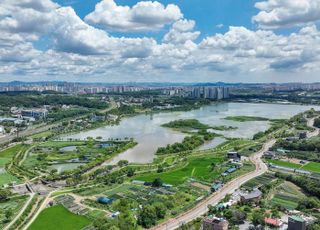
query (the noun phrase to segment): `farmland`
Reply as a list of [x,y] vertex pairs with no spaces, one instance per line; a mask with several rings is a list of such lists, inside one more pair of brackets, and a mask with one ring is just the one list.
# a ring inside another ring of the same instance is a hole
[[256,187],[259,187],[265,185],[269,183],[275,179],[275,176],[273,174],[269,173],[266,173],[249,181],[243,185],[244,188],[250,190],[251,190]]
[[305,195],[302,193],[300,188],[289,182],[285,182],[276,188],[271,200],[272,204],[280,206],[284,208],[292,210],[298,207],[298,203],[301,198]]
[[294,163],[288,162],[289,161],[275,160],[268,160],[268,162],[273,164],[285,167],[296,169],[300,169],[302,166],[302,165]]
[[46,209],[41,212],[39,216],[36,220],[28,229],[29,230],[54,230],[58,229],[69,230],[78,230],[90,225],[90,220],[83,216],[81,216],[74,214],[70,212],[61,205],[57,205]]

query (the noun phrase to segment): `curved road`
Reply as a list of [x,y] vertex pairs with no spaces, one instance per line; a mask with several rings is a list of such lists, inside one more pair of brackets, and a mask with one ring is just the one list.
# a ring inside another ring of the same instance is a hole
[[152,230],[159,230],[176,229],[184,223],[187,223],[208,212],[207,205],[214,205],[218,203],[228,194],[233,193],[237,189],[243,184],[247,182],[253,178],[261,175],[267,171],[268,169],[267,165],[261,160],[262,154],[275,144],[276,140],[272,139],[265,143],[261,150],[250,157],[250,161],[251,161],[256,165],[256,170],[236,178],[224,185],[223,188],[209,196],[209,197],[199,203],[193,208],[186,212],[175,218],[170,219],[167,221],[152,228]]
[[[260,151],[254,154],[250,157],[250,161],[254,163],[256,168],[255,171],[249,173],[236,178],[224,185],[224,187],[196,205],[195,207],[175,218],[170,219],[150,229],[153,230],[168,230],[175,229],[181,226],[182,224],[187,223],[208,212],[207,205],[215,205],[221,201],[226,195],[232,193],[237,189],[243,184],[256,177],[259,176],[268,171],[267,165],[263,162],[261,158],[264,152],[266,151],[274,145],[276,141],[275,139],[271,139],[265,143]],[[315,129],[315,130],[307,133],[307,137],[310,138],[316,136],[318,136],[320,132],[319,128],[314,127],[314,122],[315,118],[311,118],[313,119],[308,119],[307,125]]]

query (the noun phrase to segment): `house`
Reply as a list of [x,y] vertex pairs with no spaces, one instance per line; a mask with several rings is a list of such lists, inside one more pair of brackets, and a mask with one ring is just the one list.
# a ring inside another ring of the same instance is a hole
[[103,204],[111,204],[113,202],[112,199],[105,197],[99,197],[97,200],[98,203]]
[[221,188],[222,188],[223,184],[220,182],[216,182],[212,184],[211,189],[212,192],[216,192],[217,191]]
[[145,183],[145,181],[136,180],[132,180],[132,184],[144,185]]
[[306,225],[306,221],[302,218],[299,216],[290,216],[288,219],[288,230],[306,230],[307,226]]
[[232,173],[236,171],[238,169],[236,167],[232,167],[232,168],[227,169],[225,173],[231,174]]
[[267,159],[274,159],[276,157],[276,153],[272,151],[266,151],[265,153],[264,151],[263,157]]
[[227,155],[228,159],[232,159],[237,161],[241,160],[241,156],[238,152],[232,151],[228,152]]
[[300,141],[302,139],[306,139],[307,137],[307,132],[301,132],[300,131],[299,136]]
[[228,221],[222,218],[212,217],[214,218],[207,217],[206,219],[205,217],[202,223],[201,230],[227,230],[229,225]]
[[254,189],[253,191],[249,192],[244,192],[240,194],[240,200],[243,204],[244,203],[255,202],[253,203],[259,202],[262,196],[262,192],[258,189]]
[[282,226],[283,224],[283,222],[281,220],[277,219],[269,218],[265,218],[265,220],[264,220],[266,225],[273,227],[277,227],[278,228]]

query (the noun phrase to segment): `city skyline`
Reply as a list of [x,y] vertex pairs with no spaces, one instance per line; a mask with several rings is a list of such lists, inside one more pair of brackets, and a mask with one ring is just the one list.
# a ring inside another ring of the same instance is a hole
[[320,0],[285,1],[281,0],[258,0],[242,1],[238,0],[216,1],[205,0],[200,2],[193,0],[161,0],[157,1],[117,0],[72,1],[62,0],[24,0],[17,2],[6,0],[0,5],[0,30],[2,34],[0,45],[0,82],[16,81],[119,82],[215,82],[222,81],[231,83],[242,82],[254,83],[259,82],[265,83],[272,82],[318,82],[320,70],[320,39],[319,25]]

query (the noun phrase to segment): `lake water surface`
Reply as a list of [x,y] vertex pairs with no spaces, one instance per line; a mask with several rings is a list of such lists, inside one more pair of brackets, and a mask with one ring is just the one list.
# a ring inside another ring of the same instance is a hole
[[[183,112],[166,112],[153,114],[152,116],[143,114],[123,119],[118,126],[106,126],[92,130],[66,136],[62,138],[84,139],[88,137],[96,137],[100,136],[104,139],[113,138],[117,138],[132,137],[138,142],[137,146],[122,153],[115,157],[109,164],[115,164],[120,160],[125,160],[136,163],[151,163],[158,147],[162,147],[177,142],[181,142],[186,134],[174,131],[168,128],[161,127],[162,124],[179,119],[197,119],[201,122],[209,125],[216,126],[222,125],[239,127],[235,130],[221,131],[216,131],[216,133],[220,133],[227,137],[251,138],[256,133],[260,131],[265,131],[269,126],[269,122],[265,121],[241,122],[230,121],[222,118],[229,116],[255,116],[278,119],[288,118],[296,114],[312,108],[319,109],[320,107],[300,105],[276,104],[235,103],[215,103],[195,110]],[[223,139],[216,139],[206,144],[199,149],[212,148],[223,142]]]

